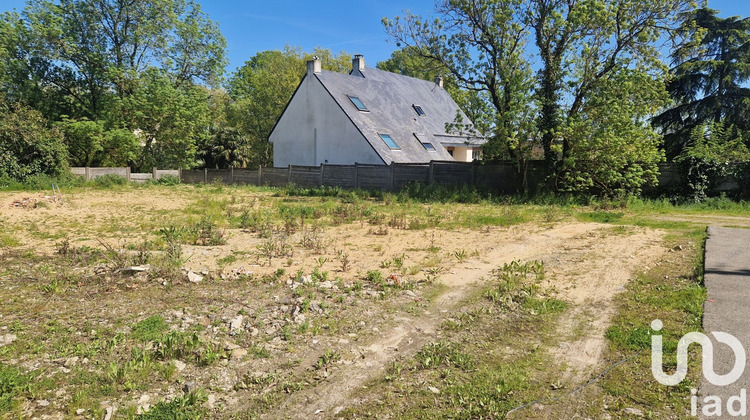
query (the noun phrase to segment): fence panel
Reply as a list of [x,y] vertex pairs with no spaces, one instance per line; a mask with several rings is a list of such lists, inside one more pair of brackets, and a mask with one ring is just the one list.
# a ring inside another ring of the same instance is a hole
[[351,189],[355,188],[355,165],[325,165],[322,169],[323,173],[322,175],[323,185]]
[[244,185],[258,185],[258,170],[246,169],[234,169],[234,183]]
[[183,170],[181,174],[181,181],[184,183],[195,184],[204,182],[204,170]]
[[475,165],[473,163],[451,162],[437,162],[433,162],[433,179],[435,183],[446,184],[471,184],[474,182],[473,177],[473,169]]
[[282,187],[287,185],[289,179],[288,168],[262,168],[262,176],[261,185],[269,186],[274,187]]
[[430,165],[428,164],[394,164],[394,176],[393,185],[395,190],[399,190],[409,183],[412,182],[418,182],[426,184],[429,183]]
[[377,165],[379,166],[362,165],[358,165],[357,170],[357,177],[358,187],[362,189],[376,189],[391,190],[391,168],[388,166]]
[[208,169],[206,175],[206,183],[213,183],[217,182],[226,184],[228,185],[232,183],[231,174],[231,170],[227,169]]
[[300,166],[291,166],[291,173],[290,177],[291,183],[301,187],[317,187],[321,186],[320,180],[320,167]]

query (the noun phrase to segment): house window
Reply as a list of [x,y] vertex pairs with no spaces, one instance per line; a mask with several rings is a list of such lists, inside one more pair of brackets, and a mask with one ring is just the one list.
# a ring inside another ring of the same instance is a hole
[[358,110],[363,111],[369,111],[362,101],[357,97],[353,96],[348,96],[350,100],[355,106]]
[[383,141],[387,144],[390,149],[398,150],[400,148],[396,143],[391,137],[390,135],[386,134],[379,134],[379,135]]
[[432,152],[436,152],[436,150],[433,144],[429,142],[425,141],[422,141],[422,140],[418,134],[414,133],[414,136],[426,150]]
[[416,113],[420,116],[424,116],[426,115],[421,106],[416,105],[412,105]]

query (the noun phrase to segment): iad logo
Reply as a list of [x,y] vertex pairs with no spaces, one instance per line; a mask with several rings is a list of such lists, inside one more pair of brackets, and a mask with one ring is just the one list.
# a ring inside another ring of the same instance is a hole
[[[727,344],[734,351],[735,362],[731,371],[724,375],[715,374],[714,367],[713,344],[705,334],[691,331],[679,340],[677,348],[677,370],[672,374],[667,374],[663,371],[662,336],[654,334],[651,338],[651,348],[652,352],[651,369],[654,377],[661,385],[672,386],[677,385],[685,379],[688,367],[688,348],[690,344],[697,343],[702,347],[702,367],[703,375],[707,381],[716,386],[727,386],[738,380],[743,373],[746,365],[746,354],[744,348],[737,338],[730,334],[723,332],[712,332],[713,337],[720,343]],[[651,324],[652,330],[659,332],[663,327],[663,323],[659,320],[654,320]]]

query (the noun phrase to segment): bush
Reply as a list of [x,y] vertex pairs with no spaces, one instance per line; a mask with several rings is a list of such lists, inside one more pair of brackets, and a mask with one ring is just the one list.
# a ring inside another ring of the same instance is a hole
[[46,119],[38,112],[31,109],[19,106],[15,106],[9,109],[0,105],[0,179],[11,179],[23,182],[34,175],[42,175],[59,176],[68,171],[67,153],[62,134],[56,129],[49,128]]
[[163,176],[158,179],[150,181],[152,183],[158,185],[172,186],[181,184],[181,179],[178,177],[171,175],[166,175],[164,176]]
[[128,185],[128,180],[121,176],[114,174],[105,174],[107,175],[100,176],[93,179],[91,183],[97,187],[106,188],[110,188],[116,186]]

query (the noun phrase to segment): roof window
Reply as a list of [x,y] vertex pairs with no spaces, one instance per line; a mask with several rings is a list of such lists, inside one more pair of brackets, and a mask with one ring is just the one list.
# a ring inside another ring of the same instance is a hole
[[420,116],[424,116],[426,115],[424,111],[421,106],[412,104],[412,106],[416,113]]
[[396,150],[400,149],[400,148],[392,138],[390,135],[386,134],[378,134],[381,138],[386,144],[390,149]]
[[355,106],[358,110],[363,111],[369,111],[367,107],[364,104],[358,97],[352,96],[348,96],[350,100]]

